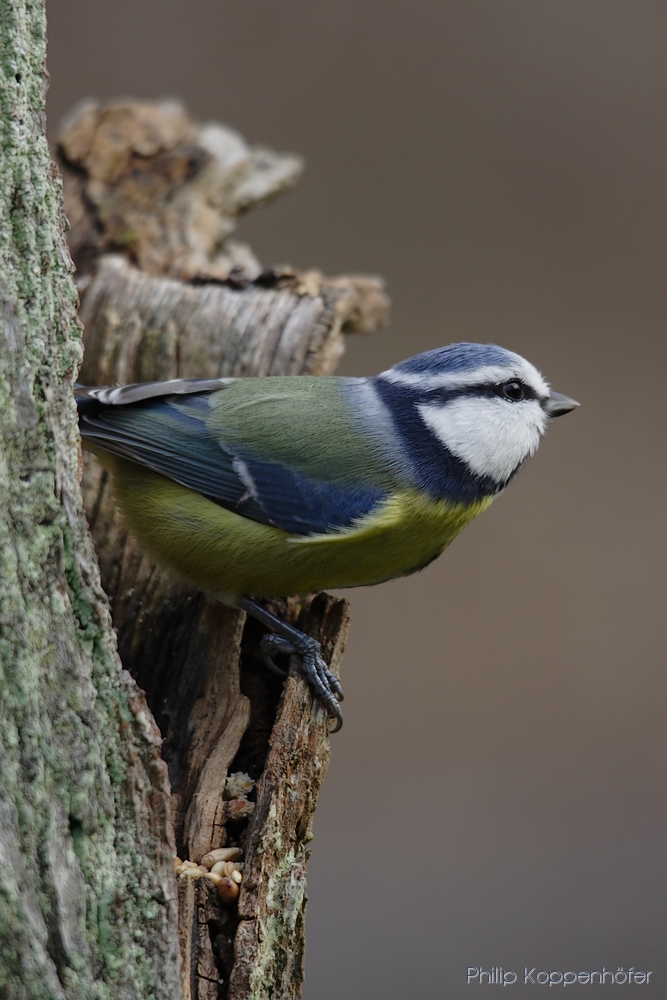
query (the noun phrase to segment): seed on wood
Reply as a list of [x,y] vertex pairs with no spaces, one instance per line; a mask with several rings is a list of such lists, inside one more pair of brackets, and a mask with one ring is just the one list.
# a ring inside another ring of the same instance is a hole
[[222,877],[225,877],[229,875],[233,869],[233,862],[229,861],[218,861],[210,870],[218,874]]
[[223,797],[228,800],[239,798],[245,798],[253,789],[255,785],[255,781],[245,772],[236,772],[226,777],[225,787]]
[[213,866],[211,870],[222,877],[227,877],[231,876],[233,872],[242,873],[243,865],[237,862],[227,861],[220,861]]
[[242,856],[242,852],[241,848],[230,847],[215,849],[207,853],[202,859],[200,863],[208,869],[210,869],[217,863],[221,861],[236,861]]
[[217,886],[222,880],[222,876],[212,871],[202,876],[202,877],[207,879],[213,882],[213,884]]
[[239,894],[239,887],[237,883],[230,878],[223,878],[217,886],[218,895],[223,905],[229,906],[236,902]]
[[246,819],[254,813],[256,806],[256,802],[251,802],[244,798],[235,798],[225,803],[225,814],[227,819],[232,822],[238,822]]
[[175,870],[177,875],[187,874],[190,876],[198,876],[204,873],[206,869],[199,865],[191,861],[186,860],[177,865]]
[[242,880],[242,875],[239,871],[235,870],[231,872],[230,877],[236,884],[241,884]]

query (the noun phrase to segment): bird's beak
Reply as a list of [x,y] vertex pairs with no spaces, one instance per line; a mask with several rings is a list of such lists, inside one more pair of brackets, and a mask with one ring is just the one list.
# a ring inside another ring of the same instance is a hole
[[568,413],[580,405],[576,400],[554,391],[552,391],[544,406],[546,413],[553,418]]

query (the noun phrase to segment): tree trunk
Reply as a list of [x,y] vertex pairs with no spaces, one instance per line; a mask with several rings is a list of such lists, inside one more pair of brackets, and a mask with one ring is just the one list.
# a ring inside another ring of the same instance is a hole
[[45,998],[161,998],[175,1000],[182,996],[179,966],[176,893],[172,867],[174,848],[166,767],[159,754],[160,737],[136,683],[122,669],[84,518],[77,479],[80,458],[71,387],[82,354],[71,262],[65,241],[60,184],[45,141],[45,17],[43,0],[0,0],[0,303],[4,339],[0,356],[0,699],[0,994],[9,1000]]

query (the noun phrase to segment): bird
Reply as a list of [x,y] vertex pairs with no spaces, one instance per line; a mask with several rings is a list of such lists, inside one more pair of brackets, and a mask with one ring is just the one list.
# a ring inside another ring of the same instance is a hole
[[82,442],[112,474],[115,500],[130,531],[156,560],[227,604],[244,609],[270,629],[261,642],[266,665],[282,674],[273,659],[280,652],[296,655],[313,690],[332,718],[332,733],[342,726],[342,687],[321,656],[320,643],[262,607],[261,599],[302,595],[322,590],[372,585],[419,571],[439,556],[465,526],[488,507],[536,449],[550,421],[580,405],[552,389],[534,365],[516,353],[496,345],[463,342],[419,353],[372,377],[286,376],[176,379],[119,386],[75,387]]

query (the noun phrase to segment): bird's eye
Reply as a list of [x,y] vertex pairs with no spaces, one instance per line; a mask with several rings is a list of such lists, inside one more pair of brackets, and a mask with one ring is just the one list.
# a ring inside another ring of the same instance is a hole
[[522,401],[525,397],[525,389],[523,383],[518,380],[512,380],[499,387],[500,389],[500,393],[504,398],[514,402]]

